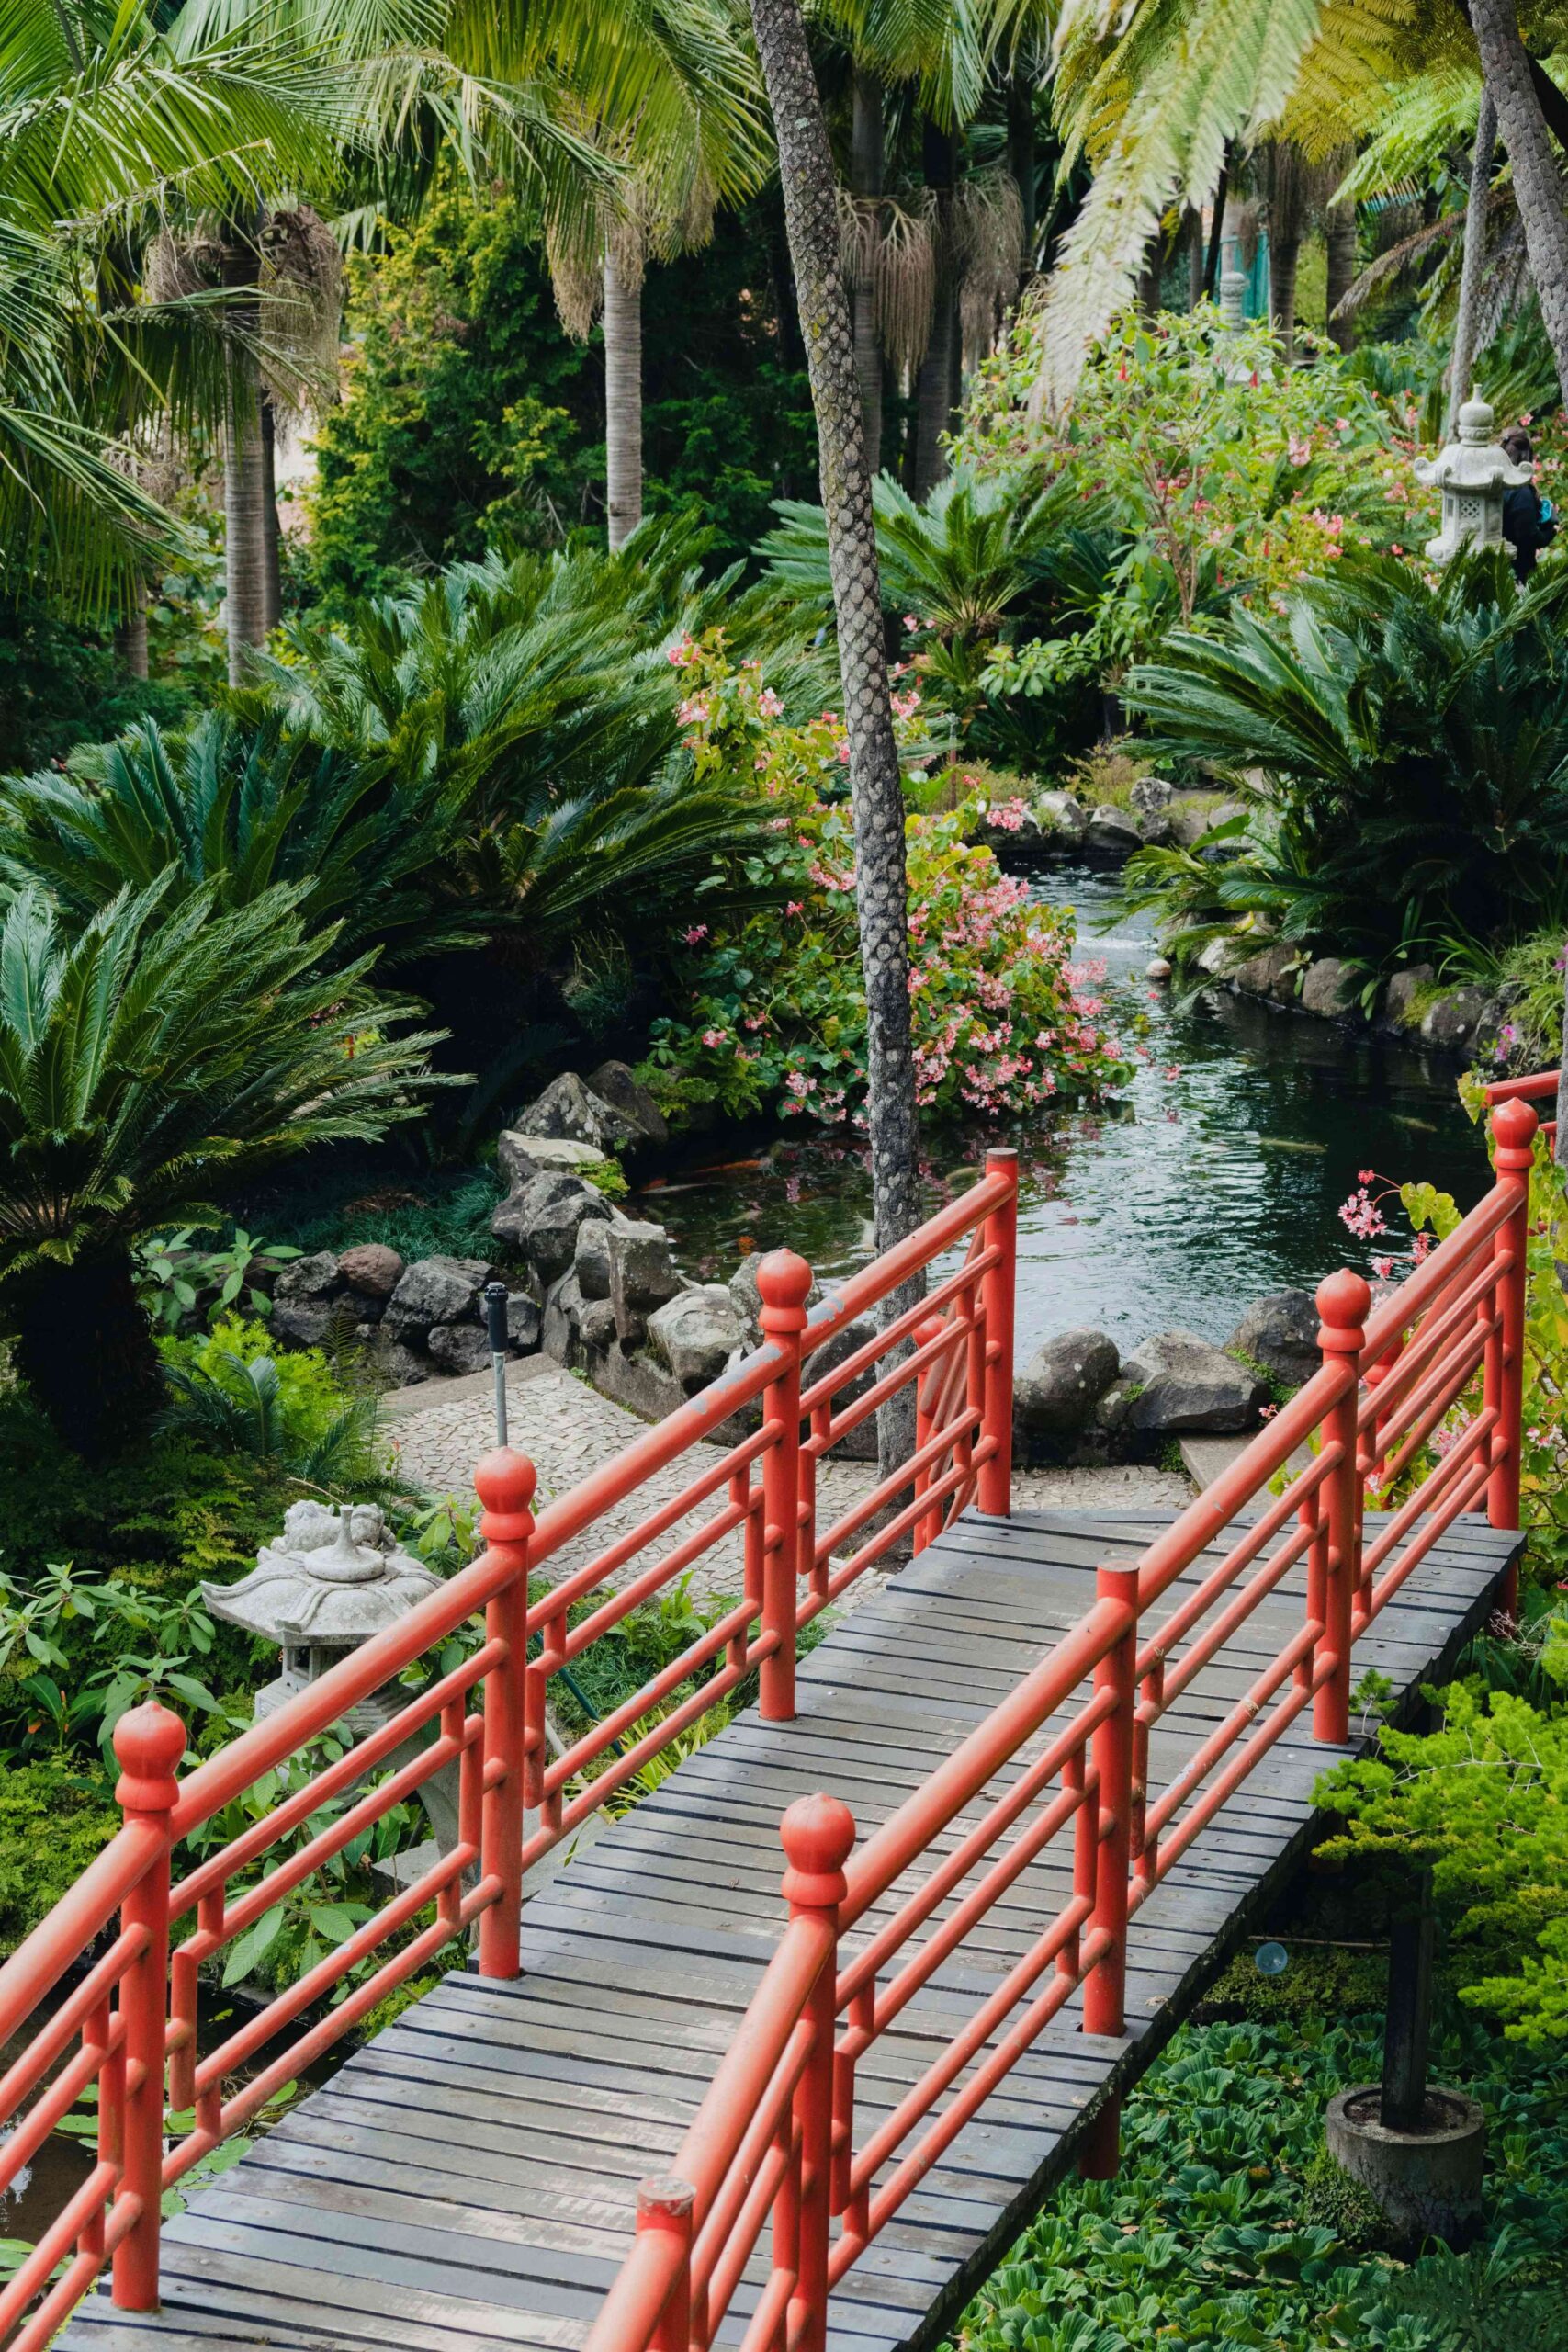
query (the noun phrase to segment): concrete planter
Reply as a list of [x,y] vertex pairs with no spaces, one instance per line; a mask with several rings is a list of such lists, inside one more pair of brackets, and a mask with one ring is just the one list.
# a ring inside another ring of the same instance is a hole
[[1472,2236],[1482,2219],[1486,2125],[1483,2110],[1476,2101],[1451,2088],[1428,2086],[1421,2129],[1397,2132],[1381,2122],[1382,2090],[1368,2085],[1337,2095],[1328,2106],[1325,2127],[1328,2150],[1342,2169],[1363,2187],[1385,2216],[1401,2244],[1413,2248],[1431,2235],[1458,2246]]

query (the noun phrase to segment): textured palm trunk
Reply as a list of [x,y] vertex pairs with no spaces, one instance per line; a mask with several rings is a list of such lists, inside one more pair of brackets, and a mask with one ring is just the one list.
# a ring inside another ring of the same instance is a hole
[[139,584],[134,591],[131,608],[116,626],[113,638],[115,655],[132,676],[145,681],[149,674],[149,654],[146,593]]
[[1280,337],[1287,365],[1293,359],[1296,320],[1296,291],[1300,249],[1300,236],[1293,235],[1270,242],[1270,306],[1274,325]]
[[1201,213],[1197,208],[1189,206],[1184,216],[1184,232],[1188,260],[1188,303],[1190,311],[1197,309],[1203,297],[1205,253]]
[[1531,61],[1520,38],[1514,0],[1471,0],[1471,17],[1480,52],[1486,88],[1495,105],[1498,130],[1509,158],[1531,274],[1561,383],[1568,387],[1568,220],[1563,184],[1533,77]]
[[1353,202],[1327,207],[1325,216],[1326,255],[1326,304],[1328,334],[1341,351],[1348,353],[1355,345],[1354,319],[1335,315],[1356,277],[1358,234],[1356,210]]
[[[875,301],[867,240],[863,233],[856,241],[857,266],[853,291],[853,314],[856,370],[861,392],[867,464],[874,475],[880,469],[881,456],[884,360],[877,328]],[[874,74],[857,64],[854,69],[851,155],[851,191],[859,210],[879,204],[884,192],[884,113],[882,84]]]
[[[904,799],[891,708],[871,490],[849,302],[840,269],[834,170],[797,0],[750,0],[751,16],[775,128],[789,237],[818,434],[821,493],[827,526],[847,729],[855,832],[857,919],[868,1014],[868,1100],[875,1237],[884,1250],[912,1230],[919,1219],[918,1126],[910,1019]],[[879,1453],[886,1468],[906,1457],[912,1437],[913,1396],[908,1388],[879,1417]],[[885,1318],[912,1301],[908,1292],[884,1310]]]
[[1204,298],[1212,301],[1216,298],[1220,267],[1223,252],[1224,219],[1230,175],[1230,150],[1227,145],[1222,163],[1213,199],[1210,233],[1204,268],[1203,284]]
[[222,251],[222,282],[237,298],[231,313],[234,331],[227,344],[224,448],[224,493],[228,673],[231,685],[244,682],[251,651],[265,641],[266,631],[265,473],[261,424],[261,383],[255,346],[259,320],[259,252],[248,224],[225,237]]
[[261,409],[263,490],[263,514],[264,566],[263,596],[265,628],[268,635],[281,618],[281,580],[280,531],[276,492],[276,416],[272,401],[264,392]]
[[60,1437],[82,1456],[94,1461],[131,1442],[159,1406],[164,1388],[149,1319],[136,1297],[130,1257],[122,1254],[102,1261],[50,1268],[17,1286],[15,1367]]
[[606,503],[609,548],[619,548],[642,519],[643,499],[642,444],[642,331],[640,275],[622,266],[609,251],[604,264],[604,333],[606,421]]
[[1472,152],[1464,231],[1463,256],[1450,368],[1448,437],[1456,438],[1458,409],[1469,399],[1472,384],[1477,315],[1485,254],[1486,217],[1495,155],[1497,120],[1495,107],[1489,89],[1483,90]]

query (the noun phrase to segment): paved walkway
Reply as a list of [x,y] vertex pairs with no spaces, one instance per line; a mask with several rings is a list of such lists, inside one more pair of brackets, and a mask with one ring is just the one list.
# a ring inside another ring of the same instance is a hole
[[[540,1503],[558,1498],[613,1459],[645,1426],[637,1417],[542,1355],[515,1361],[508,1369],[509,1440],[536,1464]],[[438,1495],[471,1496],[474,1464],[494,1441],[492,1377],[487,1373],[399,1391],[384,1400],[384,1418],[400,1470],[412,1483]],[[1191,1499],[1192,1487],[1182,1475],[1145,1467],[1016,1472],[1013,1499],[1017,1510],[1179,1510]],[[694,1468],[687,1456],[598,1521],[591,1535],[568,1547],[551,1569],[557,1577],[601,1549],[691,1482]],[[871,1464],[829,1460],[818,1472],[818,1524],[825,1527],[870,1491],[875,1476]],[[692,1575],[693,1594],[738,1591],[742,1578],[739,1544],[733,1537],[706,1555]],[[859,1578],[839,1608],[858,1604],[886,1580],[882,1576]]]

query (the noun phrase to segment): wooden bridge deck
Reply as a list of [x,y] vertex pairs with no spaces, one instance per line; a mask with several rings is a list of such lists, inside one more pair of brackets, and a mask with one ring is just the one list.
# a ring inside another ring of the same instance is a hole
[[[580,2345],[627,2243],[637,2179],[666,2167],[752,1992],[782,1923],[778,1819],[795,1795],[823,1787],[850,1802],[863,1835],[880,1822],[1089,1606],[1097,1560],[1135,1557],[1166,1521],[1050,1510],[998,1521],[969,1516],[832,1633],[801,1668],[797,1720],[776,1725],[747,1713],[572,1863],[524,1913],[525,1978],[512,1984],[455,1975],[364,2049],[164,2229],[163,2312],[117,2315],[102,2294],[84,2305],[59,2341],[62,2352],[213,2352],[214,2346],[459,2352]],[[1126,2038],[1089,2039],[1066,2011],[854,2270],[830,2306],[832,2352],[879,2352],[934,2343],[1071,2158],[1096,2104],[1142,2072],[1228,1953],[1262,1899],[1313,1838],[1313,1783],[1335,1757],[1298,1721],[1135,1917],[1130,1938]],[[1021,1877],[965,1951],[915,2000],[862,2070],[856,2137],[890,2108],[1066,1897],[1070,1839]],[[1356,1674],[1377,1668],[1406,1705],[1485,1618],[1496,1581],[1523,1541],[1467,1518],[1439,1544],[1356,1648]],[[1299,1579],[1270,1599],[1167,1717],[1153,1744],[1150,1787],[1163,1787],[1303,1615]],[[1201,1562],[1153,1613],[1161,1615],[1203,1571]],[[725,2334],[733,2342],[748,2302],[743,2290]]]

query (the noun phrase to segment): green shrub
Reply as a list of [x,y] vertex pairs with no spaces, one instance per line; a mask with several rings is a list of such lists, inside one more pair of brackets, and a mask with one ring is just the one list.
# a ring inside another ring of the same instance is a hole
[[221,1317],[205,1336],[161,1339],[157,1346],[175,1396],[173,1417],[209,1431],[220,1442],[277,1464],[290,1475],[315,1486],[345,1487],[360,1492],[383,1487],[389,1475],[389,1462],[377,1442],[377,1405],[373,1393],[348,1387],[340,1370],[319,1349],[280,1350],[265,1324]]
[[12,1761],[0,1775],[0,1956],[8,1955],[84,1871],[120,1826],[122,1816],[112,1798],[112,1780],[107,1772],[51,1758],[29,1763]]

